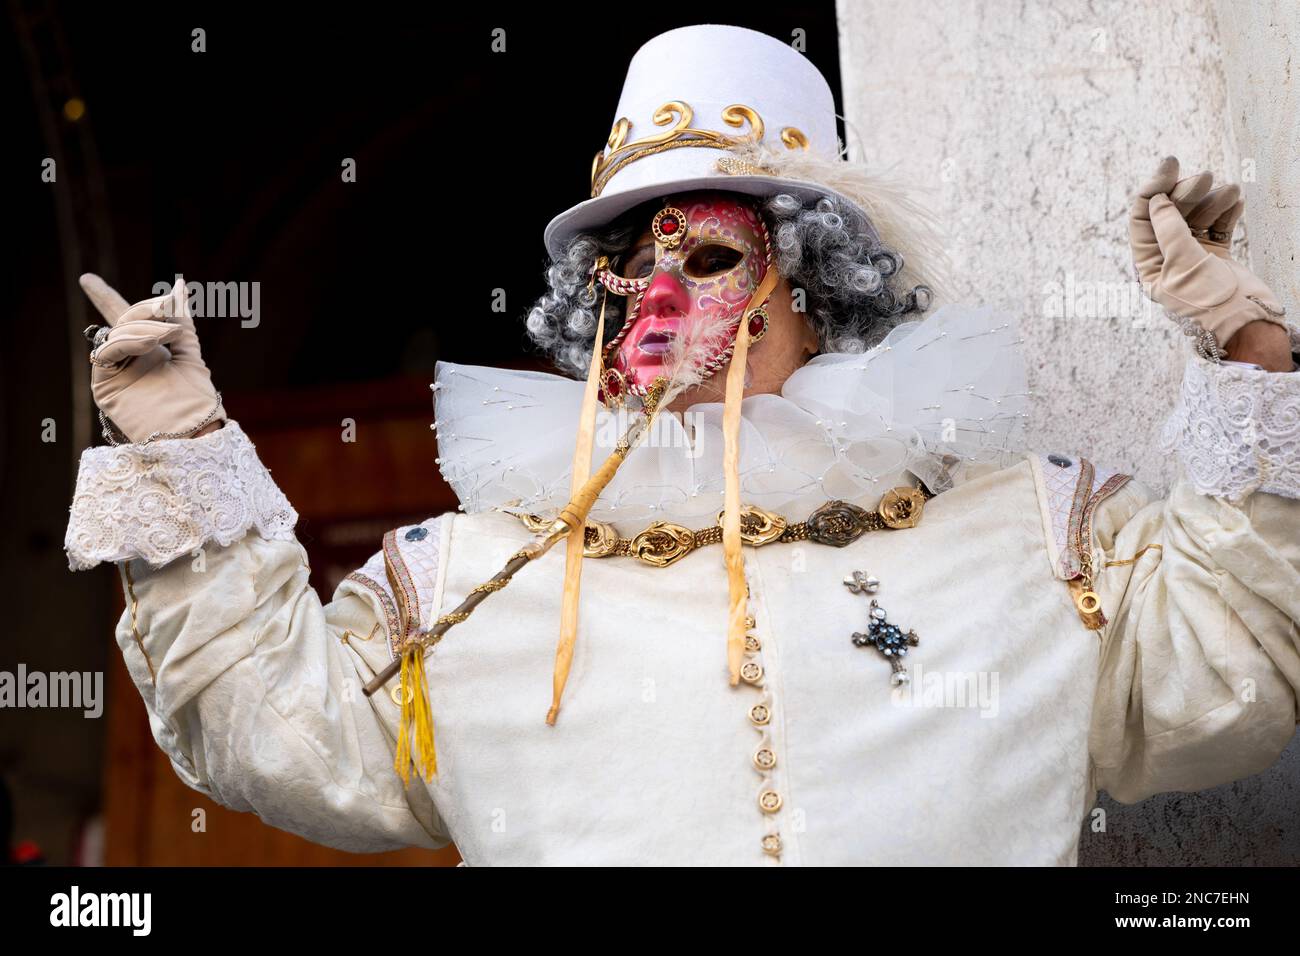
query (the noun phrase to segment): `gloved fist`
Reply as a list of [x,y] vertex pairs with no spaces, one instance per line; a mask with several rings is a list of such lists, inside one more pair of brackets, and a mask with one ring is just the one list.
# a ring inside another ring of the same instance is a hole
[[99,332],[90,356],[92,395],[96,404],[130,443],[140,443],[162,438],[185,437],[213,422],[225,420],[225,412],[200,353],[198,338],[188,308],[184,281],[180,277],[170,293],[130,305],[99,276],[89,273],[80,276],[80,285],[110,327]]
[[1130,241],[1138,277],[1146,294],[1169,311],[1212,334],[1220,350],[1245,325],[1261,319],[1285,328],[1283,306],[1271,290],[1247,268],[1231,258],[1229,249],[1233,230],[1246,204],[1236,183],[1212,189],[1213,175],[1207,171],[1179,180],[1179,160],[1170,156],[1160,162],[1154,176],[1141,187],[1130,214]]

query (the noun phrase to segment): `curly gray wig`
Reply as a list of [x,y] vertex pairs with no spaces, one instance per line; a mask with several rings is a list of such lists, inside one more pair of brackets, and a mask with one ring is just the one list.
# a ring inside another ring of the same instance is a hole
[[[860,352],[873,346],[909,314],[922,312],[930,306],[933,294],[929,285],[905,282],[903,256],[882,243],[871,223],[857,206],[835,196],[803,201],[789,194],[777,194],[758,204],[770,233],[776,266],[793,288],[804,290],[804,310],[817,333],[822,352]],[[593,264],[600,255],[616,258],[631,246],[649,216],[646,206],[624,215],[607,229],[577,235],[546,271],[548,290],[529,312],[525,324],[530,339],[563,371],[581,378],[590,363],[601,290],[587,288]],[[613,338],[621,326],[626,298],[610,295],[606,305],[606,341]]]

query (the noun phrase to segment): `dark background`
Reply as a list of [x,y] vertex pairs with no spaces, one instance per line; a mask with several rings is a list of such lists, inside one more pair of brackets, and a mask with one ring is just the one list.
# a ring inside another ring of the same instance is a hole
[[[784,39],[803,29],[807,55],[840,90],[833,2],[735,6],[719,14],[640,3],[624,13],[590,4],[495,9],[480,18],[454,6],[433,13],[379,4],[330,6],[88,4],[9,1],[0,46],[5,92],[5,328],[0,340],[0,512],[5,544],[0,562],[10,607],[0,644],[0,669],[103,671],[118,666],[111,628],[120,609],[118,577],[110,566],[72,575],[61,548],[83,435],[100,440],[90,423],[84,326],[98,320],[75,284],[80,272],[97,271],[131,303],[152,296],[153,285],[182,272],[188,281],[260,282],[260,325],[245,329],[236,318],[197,318],[204,355],[228,410],[269,453],[272,436],[349,416],[432,415],[427,389],[436,361],[542,366],[524,342],[522,318],[544,287],[543,229],[549,218],[588,196],[591,158],[608,135],[628,59],[642,42],[671,27],[712,20],[748,26]],[[36,840],[52,862],[77,859],[86,823],[100,813],[113,760],[127,760],[101,720],[62,710],[0,711],[0,770],[14,791],[17,839]],[[390,512],[349,512],[354,496],[316,488],[287,464],[272,468],[303,516],[299,537],[330,578],[375,550]],[[429,507],[454,506],[436,474],[432,434],[424,431],[414,459],[427,463]],[[374,455],[356,481],[381,488],[394,477]],[[374,520],[345,535],[325,515]],[[332,536],[361,542],[344,558],[330,552]],[[58,182],[41,182],[41,161],[56,158]],[[84,116],[72,122],[63,111],[73,97],[85,102]],[[343,158],[357,160],[357,182],[340,181]],[[206,53],[190,52],[194,27],[206,29]],[[505,53],[492,52],[493,29],[505,29]],[[54,420],[57,441],[41,441],[45,420]],[[496,289],[504,290],[506,311],[491,311]],[[319,465],[331,474],[348,463],[329,459]],[[668,62],[665,71],[688,70],[690,63]]]

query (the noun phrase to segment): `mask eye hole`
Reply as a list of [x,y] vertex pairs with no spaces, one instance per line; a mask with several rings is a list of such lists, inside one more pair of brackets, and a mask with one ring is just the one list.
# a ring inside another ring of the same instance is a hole
[[627,261],[617,268],[617,273],[624,278],[631,279],[641,279],[649,277],[655,268],[655,246],[643,246],[631,254]]
[[706,278],[722,274],[736,267],[745,256],[741,251],[720,243],[706,243],[696,248],[688,258],[683,268],[687,275],[694,278]]

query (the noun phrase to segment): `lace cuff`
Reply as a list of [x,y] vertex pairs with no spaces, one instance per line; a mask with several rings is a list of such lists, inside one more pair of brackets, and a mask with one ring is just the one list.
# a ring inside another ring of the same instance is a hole
[[1164,448],[1178,453],[1191,483],[1199,493],[1240,500],[1257,491],[1300,499],[1300,372],[1274,373],[1211,363],[1199,358],[1191,358],[1186,366],[1181,395],[1161,434]]
[[298,515],[258,458],[253,444],[234,420],[228,420],[223,427],[203,437],[162,440],[147,445],[133,444],[88,448],[82,455],[64,544],[72,571],[90,568],[101,562],[143,559],[156,568],[211,541],[224,547],[242,538],[252,528],[266,540],[291,540]]

